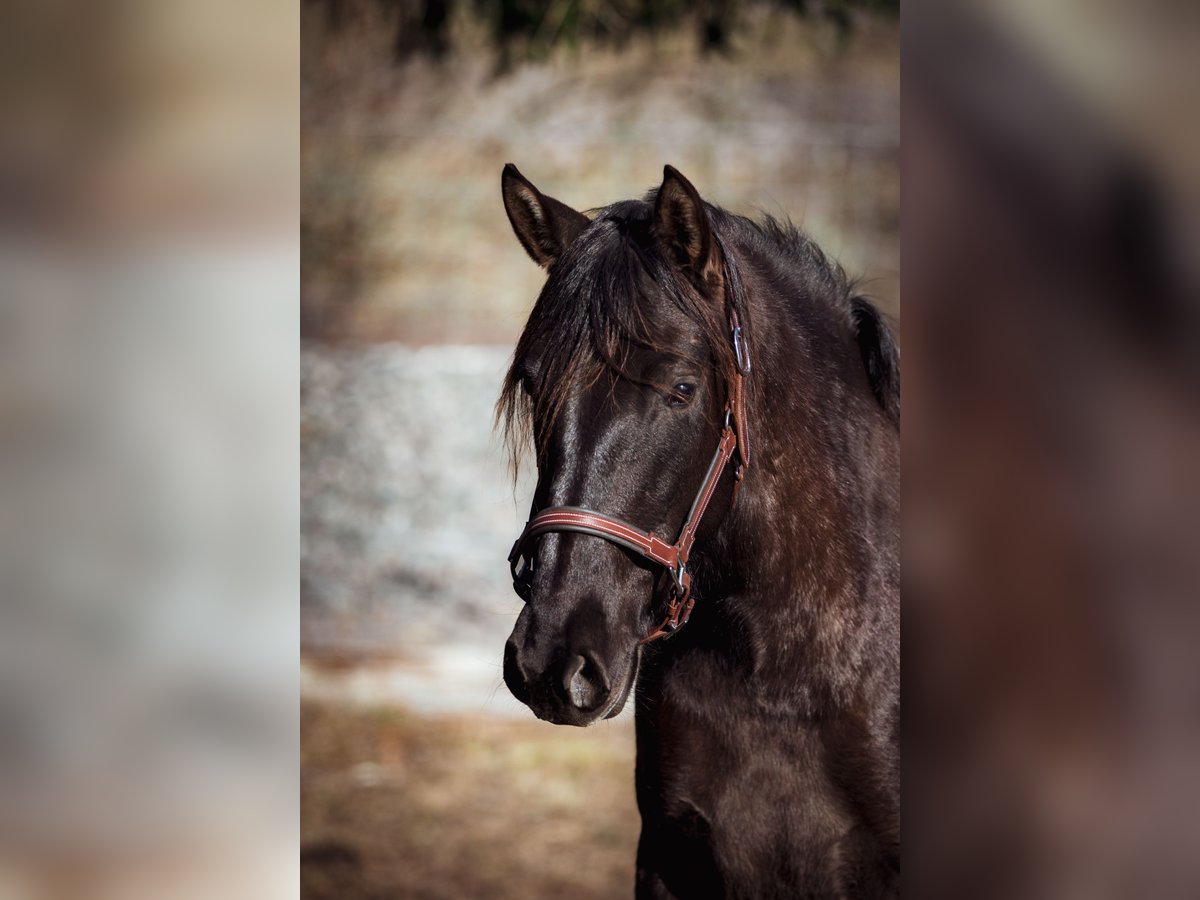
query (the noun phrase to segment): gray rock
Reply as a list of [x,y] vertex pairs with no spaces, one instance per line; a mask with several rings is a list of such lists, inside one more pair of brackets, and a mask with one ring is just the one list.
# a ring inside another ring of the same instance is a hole
[[301,568],[303,632],[306,651],[425,657],[434,645],[475,645],[498,660],[503,642],[521,605],[511,588],[505,556],[525,517],[532,478],[514,488],[505,449],[493,428],[494,404],[511,351],[485,345],[412,347],[392,344],[363,347],[304,346],[301,357],[301,507],[302,523]]

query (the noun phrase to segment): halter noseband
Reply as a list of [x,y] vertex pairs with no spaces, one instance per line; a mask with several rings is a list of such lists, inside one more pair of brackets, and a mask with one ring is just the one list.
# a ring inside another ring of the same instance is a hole
[[665,620],[639,642],[644,644],[670,635],[687,622],[694,605],[691,575],[687,568],[689,556],[699,526],[721,476],[737,450],[740,462],[735,465],[734,498],[740,485],[744,468],[749,466],[750,456],[743,397],[743,377],[751,371],[749,351],[735,309],[731,309],[730,328],[736,363],[736,371],[728,388],[723,427],[717,449],[675,544],[671,544],[624,521],[584,508],[569,506],[556,506],[540,511],[530,519],[508,555],[515,591],[528,602],[535,560],[524,551],[530,541],[549,531],[570,531],[599,537],[637,553],[667,569],[671,576],[671,592]]

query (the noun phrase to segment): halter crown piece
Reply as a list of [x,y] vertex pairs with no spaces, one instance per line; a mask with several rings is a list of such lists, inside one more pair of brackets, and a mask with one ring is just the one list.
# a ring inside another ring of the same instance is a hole
[[[731,304],[729,322],[737,369],[728,385],[723,427],[715,454],[676,541],[672,544],[621,520],[584,508],[569,506],[550,507],[535,514],[528,522],[508,554],[514,589],[528,603],[536,558],[527,552],[528,545],[538,536],[552,531],[571,531],[599,537],[644,556],[669,571],[671,580],[666,619],[639,642],[645,644],[671,635],[688,621],[695,602],[692,592],[692,579],[687,564],[696,533],[721,476],[737,450],[738,461],[734,469],[734,496],[735,500],[745,470],[750,464],[750,450],[743,396],[743,380],[751,371],[749,348],[738,318],[736,307]],[[729,266],[730,286],[736,296],[736,275]]]

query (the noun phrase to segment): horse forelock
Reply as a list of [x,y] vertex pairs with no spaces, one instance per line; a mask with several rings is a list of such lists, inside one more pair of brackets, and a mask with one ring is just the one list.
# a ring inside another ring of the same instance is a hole
[[[650,231],[652,204],[637,200],[620,202],[602,210],[553,267],[517,344],[497,406],[497,421],[502,425],[515,472],[522,451],[533,443],[534,433],[546,440],[572,391],[593,384],[607,372],[624,379],[639,381],[626,364],[634,347],[713,366],[714,373],[728,385],[736,369],[728,325],[728,310],[722,299],[708,296],[684,277],[660,250]],[[656,293],[698,327],[709,352],[704,358],[664,341],[657,305],[649,300]],[[532,398],[523,387],[527,378],[533,381]]]

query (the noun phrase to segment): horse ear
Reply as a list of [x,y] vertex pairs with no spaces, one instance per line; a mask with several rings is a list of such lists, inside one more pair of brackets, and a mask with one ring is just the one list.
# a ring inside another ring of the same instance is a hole
[[893,424],[899,427],[900,417],[900,386],[899,353],[891,330],[875,306],[863,297],[855,296],[851,301],[857,341],[864,365],[873,393]]
[[507,214],[515,234],[528,254],[538,265],[548,269],[590,222],[587,217],[559,201],[543,194],[519,172],[513,164],[507,163],[502,172],[502,193]]
[[696,188],[672,166],[665,165],[663,183],[657,192],[654,223],[655,235],[675,261],[683,268],[702,282],[717,271],[719,258],[712,235],[707,210]]

